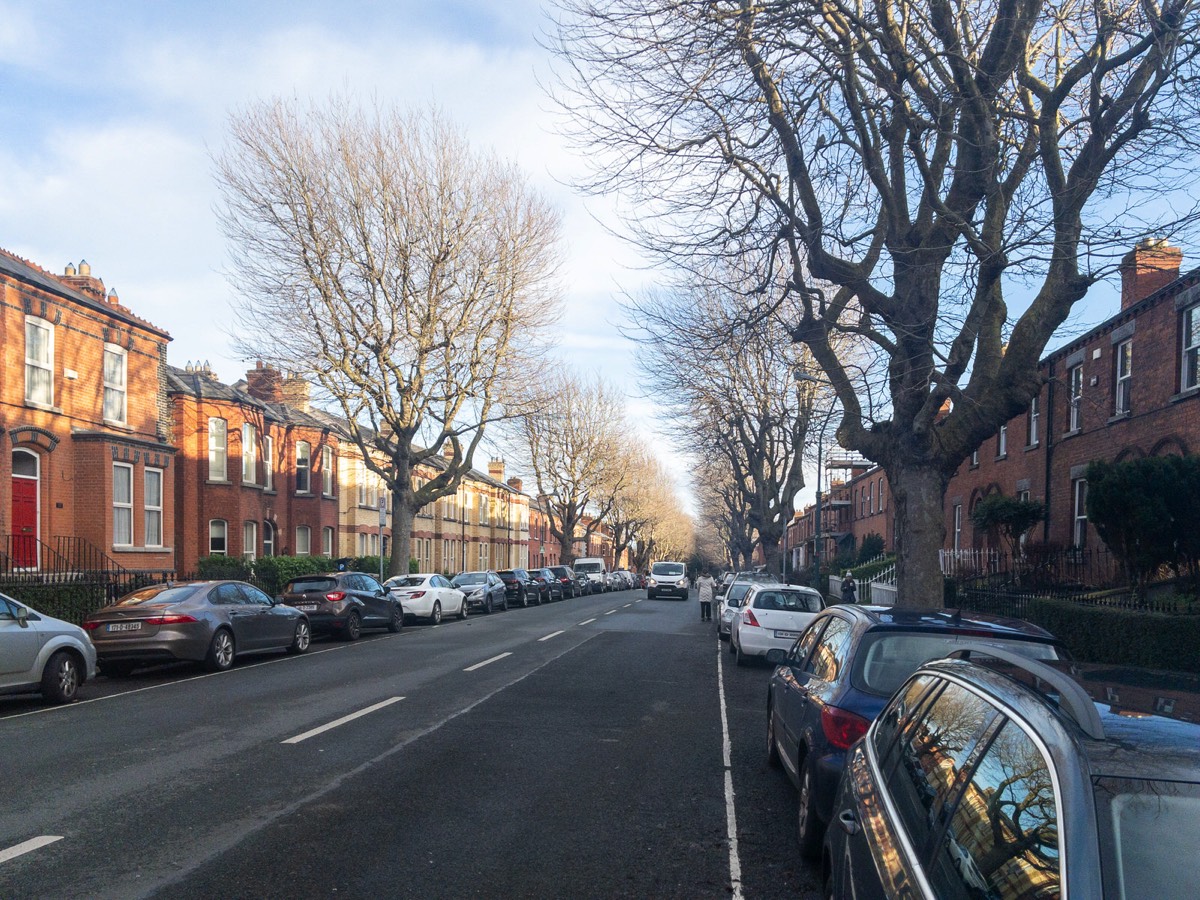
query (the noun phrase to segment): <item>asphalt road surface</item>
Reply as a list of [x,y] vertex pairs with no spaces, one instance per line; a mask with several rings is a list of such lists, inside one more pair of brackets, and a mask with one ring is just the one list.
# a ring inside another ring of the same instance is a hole
[[79,704],[49,709],[32,699],[0,698],[0,897],[537,897],[816,898],[818,877],[799,861],[795,840],[795,793],[783,774],[765,763],[765,666],[738,669],[692,602],[646,601],[644,591],[627,591],[369,636],[354,644],[319,642],[304,657],[268,656],[240,659],[231,671],[211,676],[181,664],[86,684]]

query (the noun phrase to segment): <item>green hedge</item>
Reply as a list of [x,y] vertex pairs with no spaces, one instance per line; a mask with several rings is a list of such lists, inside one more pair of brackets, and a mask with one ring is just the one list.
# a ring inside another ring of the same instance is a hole
[[251,576],[253,569],[252,561],[237,556],[211,555],[199,559],[197,565],[197,573],[201,579],[210,580],[216,580],[229,579],[244,580]]
[[1200,615],[1172,615],[1114,608],[1092,607],[1065,600],[1038,598],[1030,601],[1027,618],[1059,637],[1080,661],[1127,665],[1192,672],[1200,672]]
[[257,558],[254,562],[254,576],[264,591],[276,596],[289,579],[305,575],[335,571],[336,564],[331,558],[323,556],[273,556]]
[[0,591],[18,600],[43,614],[80,625],[87,615],[108,604],[104,584],[86,582],[73,584],[0,583]]

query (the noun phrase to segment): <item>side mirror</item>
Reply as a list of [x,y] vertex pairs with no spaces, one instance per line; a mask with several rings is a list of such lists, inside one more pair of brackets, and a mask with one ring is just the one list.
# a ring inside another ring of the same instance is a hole
[[15,615],[18,625],[23,628],[28,628],[28,610],[22,606],[15,606]]
[[787,657],[787,651],[777,648],[769,649],[765,658],[770,665],[781,665],[786,663]]

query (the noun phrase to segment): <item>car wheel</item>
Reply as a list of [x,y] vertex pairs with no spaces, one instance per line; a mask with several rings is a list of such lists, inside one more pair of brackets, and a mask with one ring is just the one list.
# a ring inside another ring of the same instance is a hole
[[127,662],[100,662],[99,667],[100,673],[108,677],[120,677],[127,676],[134,670],[134,665]]
[[461,604],[458,616],[459,620],[466,620],[468,617],[468,608],[465,599],[464,599]]
[[207,669],[216,672],[225,671],[232,667],[235,654],[235,647],[233,635],[223,627],[214,634],[204,662]]
[[740,667],[748,666],[749,660],[746,654],[741,650],[740,645],[735,649],[736,661],[736,665]]
[[779,768],[781,761],[775,738],[775,726],[773,709],[769,707],[768,712],[767,743],[767,761],[769,766],[773,768]]
[[493,613],[493,602],[490,594],[487,598],[485,606],[485,614],[489,614],[489,615]]
[[402,606],[394,603],[388,625],[388,631],[391,633],[397,633],[402,630],[404,622],[404,616]]
[[304,653],[308,650],[311,643],[311,629],[308,621],[304,619],[300,619],[297,623],[292,642],[287,648],[287,652],[293,654],[300,654]]
[[502,611],[508,611],[509,607],[508,600],[506,595],[501,608]]
[[60,650],[52,655],[43,672],[41,680],[41,694],[47,703],[60,704],[70,703],[76,699],[81,680],[78,660],[67,650]]
[[348,616],[345,623],[342,634],[343,639],[347,641],[356,641],[361,635],[361,619],[358,611],[351,611]]
[[823,828],[816,811],[816,798],[811,765],[806,762],[801,768],[800,784],[798,795],[797,835],[801,856],[810,860],[817,858],[820,851]]
[[731,654],[736,654],[737,650],[734,641],[732,637],[732,631],[729,640],[729,645],[728,649]]
[[442,613],[441,606],[439,601],[435,601],[430,619],[431,623],[434,625],[440,625],[442,618]]
[[521,608],[527,608],[529,605],[527,593],[523,588],[519,592],[519,604]]

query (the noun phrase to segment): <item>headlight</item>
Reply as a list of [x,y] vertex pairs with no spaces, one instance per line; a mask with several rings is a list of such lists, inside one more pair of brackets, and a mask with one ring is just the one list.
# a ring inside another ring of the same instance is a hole
[[656,586],[657,584],[657,580],[652,577],[647,579],[647,582],[648,586]]
[[483,589],[481,588],[476,590],[475,590],[469,595],[469,599],[482,599],[483,595]]
[[687,586],[687,581],[686,579],[682,579],[677,582],[677,586],[686,588]]

